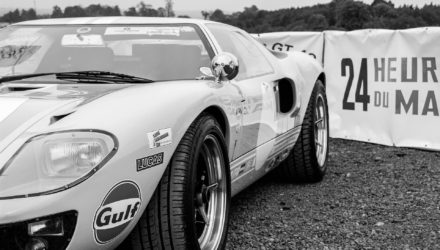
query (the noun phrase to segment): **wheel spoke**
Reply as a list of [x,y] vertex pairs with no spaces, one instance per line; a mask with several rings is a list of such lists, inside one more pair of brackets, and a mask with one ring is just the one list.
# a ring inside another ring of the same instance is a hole
[[315,140],[316,145],[320,147],[322,147],[322,144],[317,140]]
[[209,225],[209,220],[204,207],[202,206],[200,206],[197,208],[199,213],[202,217],[204,221],[205,224],[208,225]]
[[324,120],[325,119],[319,118],[320,119],[316,120],[315,125],[321,124]]
[[209,193],[212,191],[218,190],[217,189],[219,185],[218,183],[213,183],[215,184],[212,184],[206,187],[206,192]]

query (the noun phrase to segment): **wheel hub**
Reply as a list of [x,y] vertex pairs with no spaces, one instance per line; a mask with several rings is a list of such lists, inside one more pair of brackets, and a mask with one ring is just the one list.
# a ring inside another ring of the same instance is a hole
[[217,249],[220,243],[226,217],[226,188],[225,167],[221,148],[219,143],[215,137],[208,135],[203,144],[198,158],[197,173],[194,197],[194,215],[196,232],[201,249]]
[[315,112],[315,123],[314,125],[315,145],[317,161],[320,167],[323,168],[326,160],[327,155],[328,135],[328,123],[326,103],[325,102],[323,96],[319,95],[317,98]]

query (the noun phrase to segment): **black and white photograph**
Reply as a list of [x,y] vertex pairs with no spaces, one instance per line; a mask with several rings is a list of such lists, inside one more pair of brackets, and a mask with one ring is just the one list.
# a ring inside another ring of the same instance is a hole
[[0,250],[249,250],[346,250],[369,249],[436,250],[440,246],[440,0],[222,0],[0,0]]

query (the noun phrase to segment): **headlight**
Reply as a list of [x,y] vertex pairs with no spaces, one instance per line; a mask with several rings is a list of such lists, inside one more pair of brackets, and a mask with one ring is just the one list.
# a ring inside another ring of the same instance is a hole
[[89,177],[105,164],[116,152],[118,146],[115,137],[105,132],[99,131],[70,131],[37,136],[30,139],[8,163],[0,169],[0,198],[28,196],[33,196],[56,192],[69,188],[83,181]]

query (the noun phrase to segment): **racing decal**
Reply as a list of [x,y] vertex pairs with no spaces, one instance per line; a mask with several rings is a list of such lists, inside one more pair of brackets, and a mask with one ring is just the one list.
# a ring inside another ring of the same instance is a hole
[[253,154],[236,163],[232,164],[231,171],[231,181],[235,181],[241,177],[255,169],[256,161],[256,154]]
[[155,166],[159,165],[163,163],[164,153],[162,152],[160,153],[146,157],[141,159],[137,159],[136,161],[137,169],[138,172]]
[[62,46],[103,46],[105,45],[103,39],[101,35],[92,34],[88,35],[84,35],[79,33],[77,34],[67,34],[63,36],[62,41]]
[[106,27],[105,35],[145,35],[147,32],[148,27],[108,27],[107,29]]
[[275,138],[275,144],[273,149],[269,157],[267,158],[271,158],[275,156],[286,149],[291,149],[295,144],[299,135],[301,127],[299,126],[284,133]]
[[171,128],[166,128],[168,129],[162,129],[157,131],[151,132],[146,135],[148,135],[149,145],[150,149],[156,148],[162,146],[167,145],[172,143],[172,133]]
[[108,27],[105,32],[105,35],[137,35],[160,36],[176,36],[176,37],[180,36],[181,31],[182,32],[194,32],[194,28],[193,30],[191,26],[184,29],[183,28],[175,27]]
[[141,195],[139,187],[133,181],[123,181],[114,186],[106,196],[98,210],[96,212],[93,227],[96,241],[101,244],[107,243],[119,235],[128,225],[139,211],[141,206]]
[[294,146],[298,138],[302,126],[298,126],[292,129],[277,137],[276,137],[274,146],[266,162],[265,167],[265,171],[267,172],[271,170],[278,165],[287,158],[291,150]]

